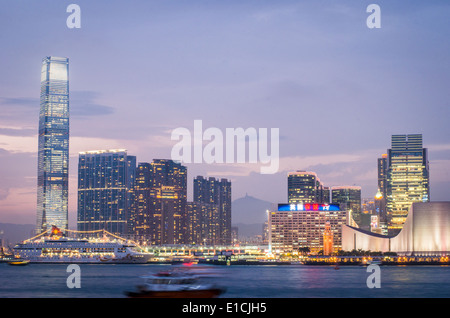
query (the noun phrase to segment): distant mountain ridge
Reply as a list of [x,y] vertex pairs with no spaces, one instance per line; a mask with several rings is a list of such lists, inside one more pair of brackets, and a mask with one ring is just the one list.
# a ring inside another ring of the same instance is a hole
[[260,223],[262,224],[266,221],[268,216],[266,211],[272,208],[273,203],[266,201],[250,196],[246,194],[246,196],[235,200],[232,203],[232,224],[239,224],[237,223],[250,224]]
[[232,203],[232,226],[237,227],[239,237],[245,236],[249,237],[262,234],[264,224],[268,219],[267,210],[271,210],[273,206],[273,203],[250,196],[247,193],[246,196],[235,200]]

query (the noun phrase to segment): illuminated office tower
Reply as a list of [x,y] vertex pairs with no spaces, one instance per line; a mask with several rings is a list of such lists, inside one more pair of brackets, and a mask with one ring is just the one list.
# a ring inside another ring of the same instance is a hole
[[[217,243],[226,245],[231,243],[231,182],[226,179],[217,179],[210,177],[207,179],[201,176],[197,176],[194,180],[194,202],[198,202],[215,205],[218,207],[218,211],[219,233]],[[210,225],[213,229],[215,225],[214,223],[216,218],[210,217],[208,219],[212,222]],[[214,212],[208,210],[209,215]]]
[[[321,182],[316,173],[312,172],[302,171],[296,171],[288,174],[288,203],[324,203],[324,188]],[[328,193],[328,199],[329,197],[329,191]]]
[[130,201],[129,190],[133,188],[136,168],[136,157],[128,155],[125,149],[115,149],[113,150],[103,150],[82,152],[79,154],[78,175],[78,212],[77,227],[79,231],[92,231],[104,229],[114,234],[120,235],[124,235],[128,234],[128,222],[130,207]]
[[388,163],[388,158],[387,154],[383,154],[382,157],[377,159],[378,183],[378,188],[381,193],[381,194],[385,199],[387,196],[387,183]]
[[401,230],[408,214],[409,208],[413,202],[427,202],[430,200],[429,185],[429,166],[427,153],[427,149],[423,147],[422,138],[422,134],[412,134],[408,135],[392,135],[391,144],[391,149],[388,149],[387,199],[388,225],[390,234],[394,234]]
[[68,180],[69,158],[69,64],[68,58],[54,57],[45,57],[42,61],[39,122],[37,188],[37,217],[36,232],[40,233],[49,229],[54,225],[63,230],[68,228]]
[[357,186],[336,186],[331,188],[332,198],[332,204],[339,204],[342,208],[350,209],[356,213],[361,213],[361,187]]
[[361,187],[357,186],[337,186],[331,188],[331,200],[333,204],[338,204],[342,209],[347,210],[353,219],[358,225],[361,224],[361,209],[362,205],[361,192]]
[[388,234],[387,227],[387,215],[386,206],[388,183],[388,155],[384,153],[380,159],[379,157],[377,161],[378,167],[378,191],[375,197],[375,213],[378,215],[379,219],[380,228],[382,232],[382,234],[386,235]]

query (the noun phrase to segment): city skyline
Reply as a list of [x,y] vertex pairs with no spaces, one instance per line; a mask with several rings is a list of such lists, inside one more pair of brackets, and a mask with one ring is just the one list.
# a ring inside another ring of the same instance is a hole
[[[429,152],[431,201],[450,200],[450,160],[448,90],[448,29],[444,28],[449,7],[444,1],[427,4],[416,2],[401,6],[379,1],[383,17],[381,30],[370,30],[365,24],[367,4],[335,4],[325,1],[320,4],[299,4],[292,1],[282,1],[278,4],[247,2],[173,4],[137,3],[131,14],[123,11],[125,4],[79,2],[82,12],[82,24],[79,30],[67,29],[66,24],[66,5],[45,2],[48,12],[33,15],[41,4],[11,4],[1,13],[0,32],[7,44],[1,54],[5,71],[0,78],[0,106],[4,115],[0,121],[1,154],[0,223],[35,223],[36,201],[39,98],[39,64],[43,56],[67,56],[71,62],[71,113],[69,187],[69,224],[73,227],[77,212],[77,161],[79,151],[124,148],[145,163],[157,158],[169,158],[173,144],[169,132],[180,126],[192,129],[193,121],[200,118],[207,125],[223,129],[230,127],[280,127],[280,167],[277,174],[261,175],[258,164],[187,164],[189,181],[198,175],[230,179],[233,184],[233,200],[248,195],[278,203],[286,201],[287,172],[301,170],[315,171],[326,186],[355,185],[362,187],[362,197],[373,197],[377,191],[377,160],[390,146],[391,135],[422,133],[424,146]],[[94,54],[90,48],[97,44]],[[19,49],[23,54],[14,54]]]

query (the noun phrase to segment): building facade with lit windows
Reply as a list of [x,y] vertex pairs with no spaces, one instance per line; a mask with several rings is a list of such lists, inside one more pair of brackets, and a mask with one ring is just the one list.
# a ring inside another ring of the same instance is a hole
[[324,192],[324,187],[322,183],[315,172],[305,171],[297,171],[288,173],[288,203],[324,203],[324,200],[329,199],[329,188],[325,189],[328,190],[328,194]]
[[268,222],[269,232],[269,243],[271,251],[276,254],[294,252],[300,251],[307,248],[312,254],[316,254],[324,250],[324,233],[326,238],[332,237],[332,244],[327,241],[327,248],[332,247],[334,253],[342,248],[342,227],[347,224],[347,211],[339,209],[339,205],[315,203],[297,204],[292,203],[288,204],[279,204],[277,211],[269,211],[269,218]]
[[[202,176],[197,176],[193,181],[193,200],[194,202],[217,206],[218,216],[217,221],[219,226],[217,235],[214,235],[217,244],[221,244],[226,245],[231,244],[231,205],[232,201],[231,190],[231,181],[224,178],[218,179],[213,177],[205,178]],[[216,218],[204,218],[204,223],[207,220],[211,220],[211,228],[215,228]],[[209,214],[213,212],[211,209],[206,209],[204,206],[205,211]],[[206,222],[204,226],[208,226]]]
[[403,226],[406,220],[410,206],[414,202],[430,202],[429,179],[429,167],[427,149],[423,147],[422,134],[411,134],[409,135],[393,135],[391,139],[391,149],[388,149],[388,162],[386,200],[386,206],[388,214],[388,224],[389,232],[393,234],[397,233]]
[[166,186],[162,185],[151,189],[151,196],[153,205],[152,209],[156,235],[152,244],[160,245],[173,244],[185,244],[186,225],[185,221],[187,205],[184,189],[174,186]]
[[187,168],[179,163],[168,159],[155,159],[150,163],[139,163],[136,172],[136,180],[135,185],[131,192],[131,208],[130,223],[132,228],[129,232],[135,240],[147,245],[184,244],[187,237]]
[[387,196],[387,183],[388,163],[388,155],[386,154],[382,154],[381,158],[377,158],[377,174],[378,188],[384,198],[388,197]]
[[36,232],[42,232],[51,229],[53,224],[62,229],[68,229],[68,203],[69,137],[69,59],[60,57],[46,57],[42,60],[39,121],[38,144],[37,196],[37,217]]
[[136,157],[128,155],[126,150],[122,149],[113,149],[109,150],[102,150],[79,152],[78,175],[78,198],[77,229],[80,231],[92,231],[104,229],[111,233],[119,235],[124,235],[128,234],[128,221],[130,210],[130,203],[129,190],[133,188],[136,168]]
[[129,227],[128,231],[133,237],[133,239],[141,243],[141,244],[153,241],[157,238],[154,212],[151,194],[153,173],[153,168],[151,163],[142,162],[144,163],[138,163],[136,170],[136,174],[134,187],[130,191],[130,201]]
[[187,229],[186,240],[186,244],[207,245],[211,246],[218,245],[223,245],[223,241],[221,235],[219,205],[195,201],[187,203],[187,220],[186,225]]
[[361,213],[362,204],[361,193],[361,187],[357,186],[333,186],[331,189],[331,203],[340,205],[344,209],[349,211],[351,210],[355,220],[358,218]]

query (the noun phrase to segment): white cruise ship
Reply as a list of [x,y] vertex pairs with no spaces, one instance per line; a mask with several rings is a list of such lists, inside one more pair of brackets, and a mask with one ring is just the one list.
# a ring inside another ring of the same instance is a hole
[[105,237],[97,239],[78,239],[65,237],[58,228],[53,227],[50,236],[43,236],[32,238],[18,244],[13,248],[15,257],[30,261],[30,263],[147,263],[152,255],[143,251],[140,247],[133,243],[128,242],[120,238],[112,240]]

